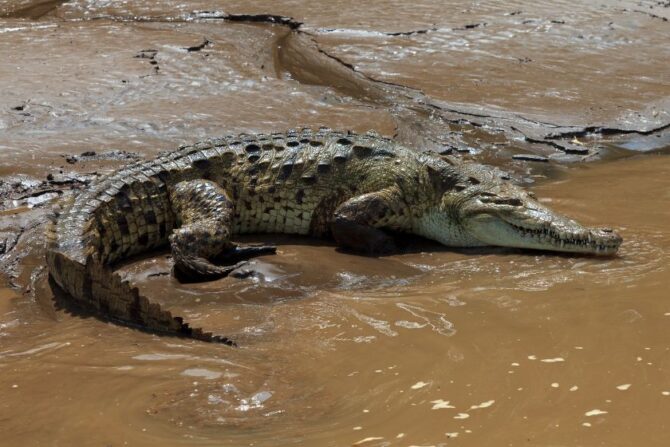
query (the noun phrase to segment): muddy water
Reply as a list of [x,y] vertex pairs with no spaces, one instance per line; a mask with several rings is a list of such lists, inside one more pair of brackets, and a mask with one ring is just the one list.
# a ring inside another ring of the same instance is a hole
[[0,420],[6,445],[203,445],[495,445],[668,445],[670,401],[670,352],[668,288],[670,284],[670,157],[656,156],[574,168],[566,178],[535,188],[552,206],[591,224],[610,223],[620,228],[625,240],[620,256],[612,259],[568,257],[510,251],[456,253],[418,244],[416,252],[376,259],[351,256],[305,240],[284,239],[278,255],[258,260],[259,278],[244,280],[227,279],[198,285],[180,285],[164,274],[169,267],[161,255],[127,265],[126,272],[148,292],[188,311],[190,318],[234,336],[241,346],[237,349],[150,335],[54,310],[27,297],[15,297],[1,309]]

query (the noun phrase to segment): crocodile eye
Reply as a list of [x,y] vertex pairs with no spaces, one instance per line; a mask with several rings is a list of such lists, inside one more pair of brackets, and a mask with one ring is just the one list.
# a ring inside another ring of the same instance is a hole
[[533,192],[527,192],[527,194],[530,198],[535,199],[537,199],[537,197],[535,193]]

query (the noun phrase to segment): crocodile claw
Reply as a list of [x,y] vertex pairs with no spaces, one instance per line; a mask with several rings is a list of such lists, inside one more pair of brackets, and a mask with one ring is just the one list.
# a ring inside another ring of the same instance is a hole
[[248,259],[257,256],[276,253],[276,246],[272,245],[251,244],[240,246],[235,246],[218,256],[216,260],[217,264],[214,264],[208,260],[200,257],[180,257],[180,262],[175,264],[173,272],[176,278],[181,282],[198,282],[216,279],[228,276],[232,276],[238,278],[245,278],[253,275],[253,271],[243,267],[248,264]]
[[248,259],[254,257],[269,254],[275,254],[277,249],[276,245],[251,244],[241,245],[243,246],[238,245],[222,254],[221,259],[222,260],[230,262],[234,262],[238,260]]

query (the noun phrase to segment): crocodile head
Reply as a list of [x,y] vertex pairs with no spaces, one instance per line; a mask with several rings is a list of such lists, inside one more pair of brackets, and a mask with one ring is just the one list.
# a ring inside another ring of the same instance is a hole
[[442,194],[440,203],[418,221],[419,233],[449,246],[499,246],[598,255],[612,255],[616,253],[622,241],[621,237],[611,229],[586,227],[571,219],[555,212],[538,202],[533,194],[515,185],[499,170],[475,164],[464,164],[460,166],[466,175],[461,177],[458,182]]

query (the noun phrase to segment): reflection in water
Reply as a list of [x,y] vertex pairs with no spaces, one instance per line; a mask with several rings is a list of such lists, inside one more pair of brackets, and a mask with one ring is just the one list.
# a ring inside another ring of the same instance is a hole
[[228,279],[200,284],[178,285],[168,276],[139,275],[147,266],[156,271],[169,268],[163,258],[138,261],[126,270],[149,293],[162,296],[167,303],[185,308],[192,318],[221,328],[241,342],[239,349],[150,335],[89,319],[57,313],[58,321],[49,320],[25,305],[0,308],[0,386],[4,390],[0,411],[4,437],[12,444],[48,443],[55,437],[68,444],[101,444],[125,441],[133,445],[278,445],[407,445],[518,445],[522,443],[564,445],[607,443],[613,445],[664,445],[669,441],[666,415],[670,408],[670,340],[667,334],[670,312],[666,296],[669,283],[670,157],[653,157],[574,168],[569,179],[536,187],[539,197],[551,197],[553,207],[589,224],[614,223],[626,239],[619,257],[607,259],[504,250],[477,252],[427,251],[374,259],[339,253],[331,246],[283,239],[279,255],[257,260],[261,275],[253,281]]

